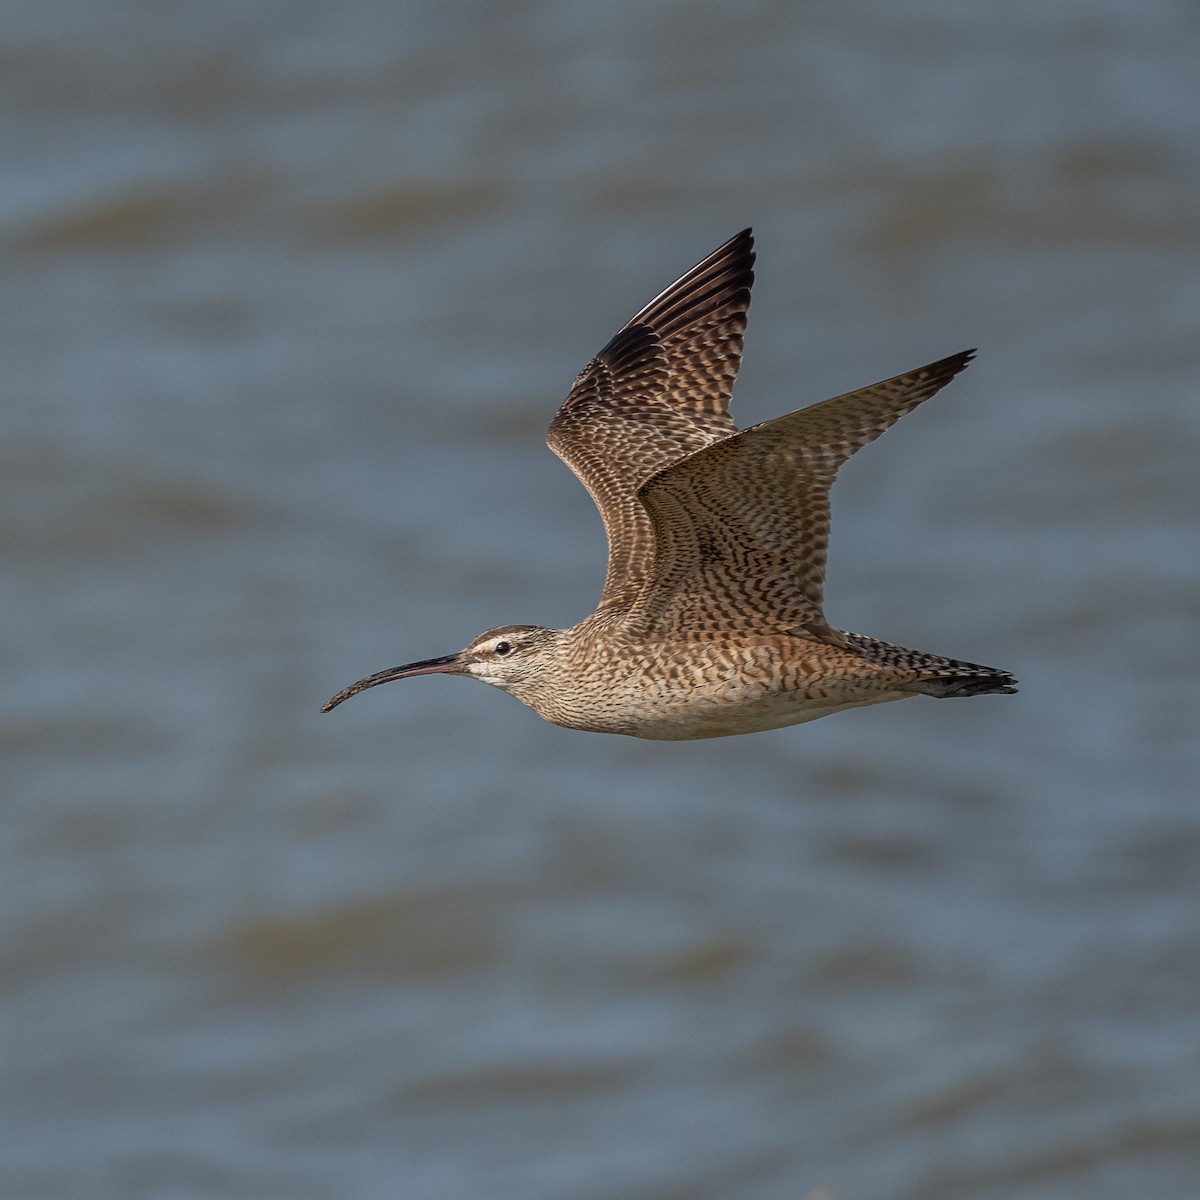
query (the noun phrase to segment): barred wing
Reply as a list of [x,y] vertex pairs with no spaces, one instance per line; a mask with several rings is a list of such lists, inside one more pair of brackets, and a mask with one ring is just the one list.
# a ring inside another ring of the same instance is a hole
[[655,541],[653,570],[630,614],[630,628],[639,632],[675,635],[735,630],[766,632],[803,630],[842,645],[843,638],[825,624],[822,599],[829,528],[829,490],[840,465],[965,369],[974,352],[967,351],[910,372],[754,426],[697,451],[653,475],[637,493],[651,520]]
[[586,486],[602,517],[608,541],[608,566],[599,606],[633,602],[649,575],[655,547],[650,517],[637,495],[639,487],[664,467],[735,432],[728,408],[741,357],[753,275],[753,237],[746,229],[703,260],[643,308],[582,371],[549,427],[548,444]]

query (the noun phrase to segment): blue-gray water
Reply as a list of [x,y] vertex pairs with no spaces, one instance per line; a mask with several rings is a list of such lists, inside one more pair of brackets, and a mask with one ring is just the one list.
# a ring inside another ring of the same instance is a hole
[[[0,947],[0,1196],[17,1200],[1128,1200],[1194,1200],[1200,1186],[1200,484],[1200,23],[1194,5],[1157,0],[886,3],[129,3],[9,5],[0,16],[0,532],[4,623]],[[561,731],[481,686],[430,678],[377,690],[323,718],[319,702],[360,673],[456,649],[489,624],[572,622],[592,608],[603,569],[603,536],[585,493],[541,443],[546,423],[584,360],[674,275],[749,222],[759,232],[759,272],[736,413],[747,424],[976,344],[981,355],[962,379],[851,462],[836,490],[828,612],[837,625],[1013,670],[1020,696],[889,705],[765,735],[697,744],[654,744]]]

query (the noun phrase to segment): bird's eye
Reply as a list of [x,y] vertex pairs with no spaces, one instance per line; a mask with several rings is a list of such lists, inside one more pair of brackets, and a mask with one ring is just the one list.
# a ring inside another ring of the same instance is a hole
[[513,647],[509,641],[505,640],[501,640],[495,644],[494,649],[495,654],[499,656],[506,656],[512,651]]

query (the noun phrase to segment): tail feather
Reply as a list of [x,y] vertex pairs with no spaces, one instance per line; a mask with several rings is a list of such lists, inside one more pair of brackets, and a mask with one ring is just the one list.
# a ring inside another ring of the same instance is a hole
[[915,677],[911,684],[911,690],[940,698],[946,698],[987,694],[1015,694],[1017,681],[1010,673],[999,669],[912,650],[863,635],[838,630],[847,647],[871,662],[903,672],[913,672]]
[[912,684],[912,690],[938,698],[949,698],[988,694],[1015,694],[1018,690],[1014,685],[1017,681],[1007,672],[995,671],[982,667],[975,667],[978,674],[968,677],[958,674],[951,676],[938,674]]

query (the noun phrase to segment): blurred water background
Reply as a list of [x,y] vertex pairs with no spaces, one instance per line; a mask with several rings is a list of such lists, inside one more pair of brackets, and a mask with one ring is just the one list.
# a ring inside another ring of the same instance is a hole
[[[798,1200],[1193,1200],[1200,1192],[1200,649],[1200,338],[1200,9],[1174,0],[581,3],[396,0],[43,2],[0,9],[0,534],[4,601],[0,949],[0,1196],[17,1200]],[[972,370],[848,465],[836,490],[828,611],[836,625],[1013,670],[1020,696],[890,705],[756,737],[677,745],[566,732],[481,686],[429,678],[374,691],[324,718],[318,704],[359,674],[456,649],[490,624],[570,624],[593,607],[603,570],[603,534],[586,495],[541,439],[576,370],[652,294],[746,223],[755,225],[761,258],[735,414],[743,425],[975,345]]]

